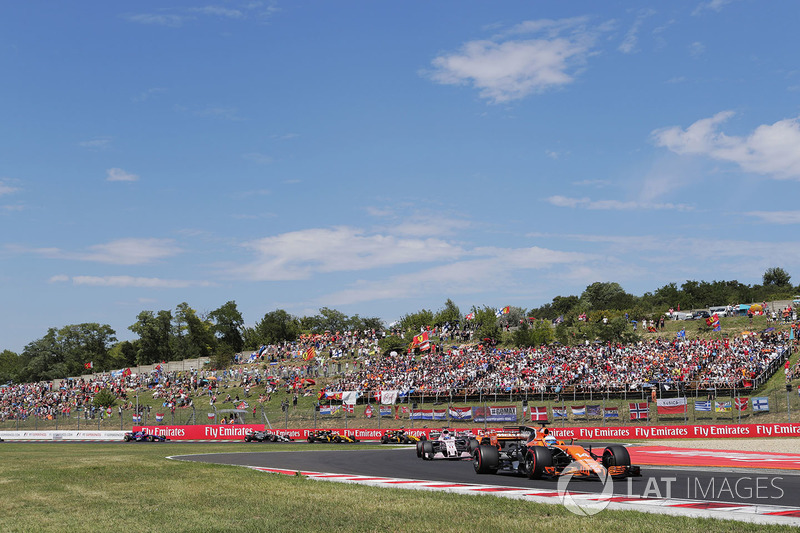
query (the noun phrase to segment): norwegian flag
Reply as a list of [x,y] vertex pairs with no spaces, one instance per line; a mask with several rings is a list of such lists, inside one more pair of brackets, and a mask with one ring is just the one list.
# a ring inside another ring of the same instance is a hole
[[630,418],[631,420],[642,419],[648,419],[649,415],[649,408],[647,402],[639,402],[637,403],[629,403]]
[[735,408],[740,411],[742,411],[747,410],[749,401],[749,397],[739,397],[735,398]]
[[530,406],[531,421],[548,421],[548,410],[546,406]]

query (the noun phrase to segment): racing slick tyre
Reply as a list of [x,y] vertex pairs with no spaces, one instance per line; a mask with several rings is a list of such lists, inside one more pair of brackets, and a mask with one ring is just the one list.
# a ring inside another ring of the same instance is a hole
[[416,451],[418,459],[423,457],[423,441],[418,441],[416,444]]
[[389,440],[387,436],[385,435],[384,434],[381,438],[381,443],[384,444],[388,444]]
[[629,453],[627,449],[620,445],[611,445],[604,450],[602,458],[602,463],[604,467],[608,468],[612,466],[623,466],[628,467],[631,465],[631,461]]
[[126,434],[125,436],[124,434],[124,440],[125,442],[129,442],[131,439],[130,435]]
[[478,440],[474,438],[470,438],[468,442],[468,450],[470,454],[474,454],[475,450],[479,447],[480,444]]
[[154,436],[152,435],[148,435],[146,439],[149,442],[153,442],[154,440]]
[[551,451],[543,446],[535,446],[530,448],[524,459],[524,469],[525,473],[529,479],[541,479],[545,471],[545,468],[553,466],[553,459]]
[[480,445],[474,452],[473,465],[476,473],[481,474],[494,474],[497,472],[499,465],[499,453],[496,447],[484,445]]
[[314,438],[310,436],[306,438],[308,443],[312,443],[314,442]]
[[425,441],[422,445],[422,458],[425,460],[432,460],[434,455],[433,445],[431,442]]
[[334,443],[340,443],[342,441],[341,437],[337,435],[333,440]]

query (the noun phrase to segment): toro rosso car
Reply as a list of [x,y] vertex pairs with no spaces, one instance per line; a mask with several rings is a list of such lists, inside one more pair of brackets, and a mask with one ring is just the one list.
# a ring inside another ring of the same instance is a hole
[[276,434],[268,431],[258,431],[250,429],[245,433],[244,442],[292,442],[293,439],[285,435]]
[[454,435],[450,433],[448,429],[444,429],[439,435],[431,431],[431,439],[427,440],[417,441],[416,446],[417,456],[424,460],[445,459],[471,459],[473,450],[478,445],[478,441],[473,437],[471,433]]
[[138,431],[125,433],[124,437],[124,441],[128,442],[132,441],[139,442],[163,442],[169,440],[169,439],[162,435],[157,435],[151,434],[143,430]]
[[387,444],[391,443],[396,444],[406,444],[415,443],[425,439],[424,435],[422,438],[409,434],[408,434],[402,429],[398,430],[387,430],[380,438],[382,444]]
[[353,436],[346,434],[342,434],[328,430],[317,430],[309,433],[307,439],[309,443],[319,442],[330,443],[350,443],[359,442],[358,439]]
[[600,455],[593,452],[591,447],[587,450],[573,442],[568,444],[555,438],[544,425],[539,429],[526,427],[504,428],[503,432],[483,435],[479,446],[474,450],[473,459],[474,468],[477,474],[495,473],[499,471],[526,475],[530,479],[552,478],[565,475],[569,475],[590,479],[605,479],[607,475],[617,478],[641,476],[640,467],[631,465],[630,455],[625,447],[618,445],[607,446]]

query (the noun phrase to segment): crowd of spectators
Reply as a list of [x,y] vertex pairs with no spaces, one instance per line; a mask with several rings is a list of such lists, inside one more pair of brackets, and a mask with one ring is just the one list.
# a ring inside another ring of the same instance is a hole
[[[363,331],[306,336],[295,342],[266,346],[239,361],[243,363],[224,370],[191,369],[187,371],[161,371],[160,366],[148,373],[120,371],[51,382],[16,384],[0,387],[0,421],[31,418],[53,419],[80,416],[90,418],[111,416],[115,413],[94,406],[93,395],[106,388],[121,400],[115,412],[143,410],[138,397],[148,395],[162,403],[161,412],[193,407],[197,397],[206,396],[210,406],[235,406],[258,391],[258,403],[270,402],[272,394],[282,389],[297,396],[315,394],[319,378],[334,378],[327,390],[370,392],[388,390],[434,394],[472,395],[502,391],[558,394],[572,390],[580,392],[611,392],[634,391],[653,384],[704,389],[752,386],[755,378],[774,368],[773,362],[779,359],[790,342],[788,333],[754,334],[722,340],[650,340],[628,345],[613,344],[553,345],[527,349],[502,349],[475,343],[445,345],[419,353],[379,354],[378,343],[384,332]],[[471,336],[468,330],[441,328],[430,333],[453,342]],[[243,397],[225,394],[229,385],[242,388]]]

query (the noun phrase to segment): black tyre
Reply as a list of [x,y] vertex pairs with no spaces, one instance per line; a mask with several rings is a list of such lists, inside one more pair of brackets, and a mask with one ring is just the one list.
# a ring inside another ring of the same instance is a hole
[[152,435],[148,435],[147,437],[147,441],[149,442],[153,442],[154,440],[154,436]]
[[124,440],[125,442],[129,442],[131,439],[130,435],[126,434],[125,436],[124,434]]
[[484,445],[480,445],[474,452],[473,466],[477,474],[494,474],[497,472],[499,465],[499,453],[496,447]]
[[381,438],[381,443],[384,444],[388,444],[389,440],[387,436],[385,435],[384,434]]
[[314,442],[314,438],[310,436],[308,437],[307,438],[308,443],[312,443]]
[[333,442],[338,443],[340,443],[342,441],[341,437],[337,435],[338,436],[334,437]]
[[248,435],[249,436],[245,436],[245,442],[249,442],[248,443],[252,441],[252,437]]
[[552,452],[545,447],[541,446],[534,446],[528,450],[525,456],[524,463],[524,469],[525,473],[529,479],[541,479],[545,471],[545,468],[553,466],[553,461]]
[[422,445],[422,458],[425,460],[432,460],[434,455],[433,445],[430,441],[425,441]]
[[602,460],[602,464],[607,468],[613,466],[631,466],[631,460],[628,450],[624,446],[618,445],[613,445],[606,448],[603,453]]
[[416,451],[418,459],[423,457],[423,441],[418,441],[416,444]]

